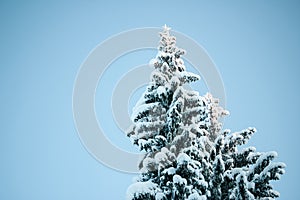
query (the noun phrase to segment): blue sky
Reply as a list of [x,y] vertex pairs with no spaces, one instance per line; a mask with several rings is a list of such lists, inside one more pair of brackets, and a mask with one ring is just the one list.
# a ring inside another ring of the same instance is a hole
[[[299,171],[298,147],[300,138],[298,130],[300,106],[299,82],[300,22],[299,3],[295,1],[208,1],[144,1],[113,1],[109,2],[90,0],[88,1],[25,1],[0,1],[0,56],[0,90],[1,132],[0,149],[1,160],[0,171],[0,199],[28,199],[32,200],[45,199],[70,199],[74,200],[89,199],[124,199],[127,187],[131,184],[134,175],[119,172],[103,166],[90,155],[81,144],[74,125],[72,111],[72,95],[75,78],[81,64],[95,46],[112,35],[132,28],[149,27],[160,27],[167,24],[175,30],[190,36],[205,48],[219,69],[225,86],[227,97],[227,108],[231,114],[225,121],[225,127],[237,131],[254,125],[258,130],[251,140],[250,145],[254,145],[258,151],[276,150],[279,155],[278,161],[287,163],[287,172],[279,182],[274,183],[275,187],[281,194],[280,199],[299,199]],[[101,113],[100,105],[96,103],[99,109],[96,116],[107,118],[105,129],[112,133],[108,137],[117,145],[129,150],[134,150],[128,141],[116,127],[109,113]],[[127,66],[147,63],[156,52],[147,52],[129,55],[133,62],[126,61]],[[122,58],[112,66],[107,76],[118,74],[118,64],[122,64]],[[97,91],[96,100],[100,97],[99,93],[108,94],[110,89]]]

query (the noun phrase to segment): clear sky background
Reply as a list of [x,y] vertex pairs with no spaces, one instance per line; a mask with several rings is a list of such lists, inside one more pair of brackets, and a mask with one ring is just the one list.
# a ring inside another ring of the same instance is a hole
[[[72,111],[72,91],[77,72],[81,64],[94,47],[109,37],[125,30],[142,27],[160,27],[167,24],[175,30],[190,36],[205,48],[218,67],[225,85],[227,97],[227,109],[232,113],[225,121],[225,127],[237,131],[254,125],[259,131],[252,137],[250,144],[255,146],[258,151],[276,150],[279,155],[278,161],[287,163],[287,172],[279,182],[274,183],[275,187],[281,194],[280,199],[300,199],[299,186],[299,149],[300,133],[298,128],[300,108],[299,104],[300,32],[300,4],[296,1],[172,1],[113,1],[109,2],[89,0],[87,1],[0,1],[0,116],[1,120],[0,133],[0,200],[51,200],[55,199],[60,200],[70,199],[75,200],[124,199],[127,187],[132,183],[132,179],[135,175],[118,172],[102,165],[91,156],[81,144],[74,125]],[[101,81],[97,91],[96,100],[109,95],[111,84],[109,76],[114,77],[120,69],[122,62],[129,70],[131,66],[147,63],[156,53],[150,52],[131,54],[123,63],[121,58],[112,65],[106,76],[108,87],[103,87]],[[103,105],[96,104],[98,117],[107,120],[104,128],[114,144],[130,151],[134,151],[128,140],[115,126],[110,113],[101,112],[101,107],[110,101],[103,99]]]

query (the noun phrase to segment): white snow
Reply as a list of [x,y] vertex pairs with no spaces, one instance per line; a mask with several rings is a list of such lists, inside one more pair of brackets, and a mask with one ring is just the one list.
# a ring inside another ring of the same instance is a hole
[[133,109],[133,111],[131,116],[131,120],[134,121],[134,120],[140,113],[148,110],[152,110],[154,107],[158,106],[159,103],[157,102],[153,103],[145,104],[139,104],[141,105],[137,104]]
[[158,62],[156,58],[152,59],[151,59],[149,63],[150,68],[151,67],[154,67],[157,62]]
[[184,153],[180,153],[177,158],[177,161],[179,165],[181,164],[185,164],[190,162],[191,158],[186,154]]
[[181,177],[181,176],[176,174],[176,175],[173,176],[173,182],[176,184],[182,185],[186,185],[187,184],[187,180],[186,179]]
[[276,156],[277,158],[277,152],[273,151],[269,151],[271,152],[267,152],[261,155],[254,165],[251,165],[250,169],[249,170],[250,174],[253,174],[257,168],[260,168],[263,164],[265,162],[271,162],[271,160],[275,158]]
[[180,72],[180,76],[183,77],[194,77],[198,79],[199,81],[201,79],[199,75],[196,74],[191,72],[183,71],[184,72]]
[[165,93],[166,93],[166,90],[164,86],[159,86],[157,89],[157,94],[160,96]]
[[187,200],[206,200],[207,199],[205,195],[200,196],[199,194],[195,192],[196,193],[192,193],[191,196],[190,194]]
[[156,194],[155,199],[156,200],[162,200],[166,197],[165,196],[162,192],[160,192]]
[[247,184],[247,188],[250,189],[254,189],[255,187],[255,183],[253,182],[248,182]]
[[141,133],[143,133],[144,136],[143,137],[140,133],[139,137],[139,138],[143,138],[148,136],[148,137],[153,135],[153,133],[155,133],[159,131],[163,126],[164,125],[162,121],[156,120],[158,121],[150,122],[143,122],[145,121],[140,122],[136,122],[136,132]]
[[202,79],[200,77],[200,76],[191,72],[181,71],[183,72],[179,72],[176,74],[182,82],[183,83],[189,83],[194,81]]
[[262,179],[262,180],[266,178],[270,178],[271,174],[270,171],[271,171],[276,168],[278,168],[278,173],[275,174],[275,176],[278,180],[280,177],[281,172],[282,174],[286,171],[282,168],[284,168],[287,166],[283,163],[279,162],[280,163],[270,163],[259,175],[255,176],[255,179]]
[[165,153],[159,152],[155,155],[155,159],[158,163],[167,161],[168,158],[167,157]]
[[136,196],[141,195],[139,194],[144,194],[148,193],[154,196],[155,196],[155,190],[157,187],[157,185],[151,182],[147,181],[148,182],[138,182],[131,185],[130,186],[127,191],[127,195],[126,198],[127,200],[131,200]]
[[148,169],[152,169],[150,168],[156,165],[154,164],[156,164],[154,159],[152,158],[148,158],[150,157],[146,158],[143,160],[143,166],[147,168]]
[[171,167],[166,169],[162,172],[163,174],[174,175],[176,173],[176,169],[173,167]]

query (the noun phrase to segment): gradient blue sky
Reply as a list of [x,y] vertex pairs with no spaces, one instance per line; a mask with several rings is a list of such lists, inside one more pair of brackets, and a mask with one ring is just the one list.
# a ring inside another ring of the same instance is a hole
[[[300,199],[299,186],[299,130],[300,96],[299,92],[300,44],[300,4],[296,1],[201,1],[127,1],[89,1],[19,1],[0,1],[0,56],[0,116],[1,120],[0,133],[0,199],[7,200],[23,199],[34,200],[70,199],[75,200],[124,199],[127,187],[131,184],[134,175],[119,172],[106,167],[95,160],[83,147],[77,135],[72,116],[72,91],[77,72],[82,62],[96,45],[112,35],[128,29],[143,27],[160,27],[166,23],[174,29],[191,37],[205,48],[216,64],[223,78],[227,96],[227,109],[232,113],[225,121],[225,127],[238,130],[254,125],[258,130],[249,143],[261,151],[276,150],[280,156],[277,160],[287,163],[287,172],[279,182],[274,183],[276,189],[280,191],[282,199]],[[118,145],[131,149],[130,143],[118,130],[108,116],[107,130],[111,130],[110,139]],[[130,55],[136,65],[147,63],[155,53],[147,52],[142,56]],[[117,65],[109,69],[118,72]],[[100,119],[105,114],[97,112]],[[110,91],[103,90],[103,95]]]

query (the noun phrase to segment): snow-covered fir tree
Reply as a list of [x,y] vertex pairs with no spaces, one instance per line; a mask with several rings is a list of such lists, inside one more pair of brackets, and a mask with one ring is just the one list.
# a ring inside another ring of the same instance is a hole
[[198,92],[186,89],[182,86],[201,79],[198,75],[186,71],[183,61],[181,57],[185,52],[176,46],[176,38],[170,35],[170,28],[165,26],[162,32],[157,56],[151,62],[154,68],[149,85],[133,110],[132,117],[133,124],[127,133],[133,143],[138,146],[140,150],[147,153],[139,164],[141,173],[134,184],[129,187],[127,193],[127,200],[214,200],[276,199],[280,194],[272,188],[270,181],[279,179],[284,172],[285,164],[271,161],[277,156],[276,152],[258,153],[253,146],[242,149],[238,147],[245,144],[255,132],[255,128],[248,128],[239,132],[232,133],[228,130],[222,130],[221,118],[229,114],[226,110],[220,107],[217,99],[213,98],[211,94],[200,96]]

